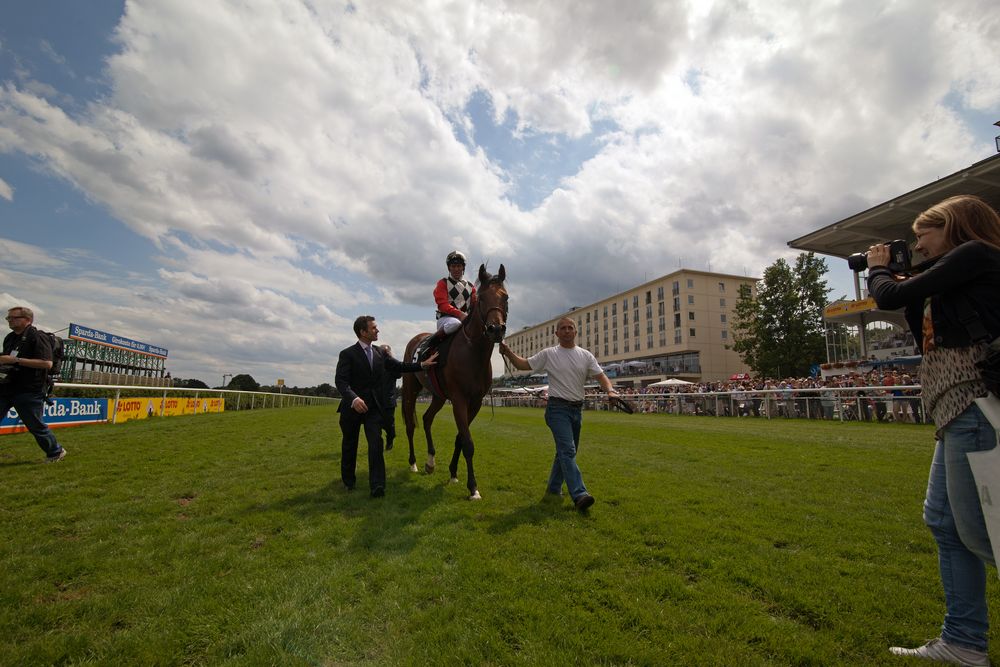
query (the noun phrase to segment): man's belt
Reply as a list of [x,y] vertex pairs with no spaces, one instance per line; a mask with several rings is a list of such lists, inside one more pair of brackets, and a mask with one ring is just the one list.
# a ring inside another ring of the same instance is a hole
[[584,401],[572,401],[568,400],[558,397],[554,397],[550,396],[547,401],[551,404],[560,405],[564,405],[575,408],[582,408]]

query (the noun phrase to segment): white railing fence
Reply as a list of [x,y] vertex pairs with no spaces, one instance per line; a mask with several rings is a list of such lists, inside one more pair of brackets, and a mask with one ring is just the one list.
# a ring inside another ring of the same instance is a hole
[[[798,418],[849,421],[890,421],[902,423],[929,423],[918,385],[894,385],[894,386],[782,389],[718,392],[641,393],[621,395],[639,412],[758,418]],[[492,396],[493,406],[544,407],[544,397],[534,393],[518,394],[494,390]],[[607,410],[608,403],[604,394],[587,394],[585,409]]]

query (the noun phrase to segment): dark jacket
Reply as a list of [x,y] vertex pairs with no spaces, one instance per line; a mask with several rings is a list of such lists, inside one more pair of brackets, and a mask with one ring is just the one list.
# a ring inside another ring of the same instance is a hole
[[973,342],[959,315],[963,300],[970,305],[989,335],[990,340],[1000,335],[1000,250],[982,241],[969,241],[947,252],[924,271],[898,283],[886,267],[878,267],[870,270],[867,282],[869,293],[881,309],[892,310],[904,307],[905,317],[919,349],[923,351],[923,335],[922,324],[925,298],[931,298],[931,312],[936,346],[946,348],[968,347]]
[[373,361],[371,367],[360,344],[355,344],[341,351],[336,369],[335,384],[342,398],[338,411],[342,413],[350,410],[354,399],[359,396],[364,400],[369,409],[384,412],[387,407],[383,394],[387,373],[416,372],[422,370],[419,363],[405,363],[385,354],[378,346],[373,346]]
[[[30,325],[19,335],[11,331],[4,339],[2,349],[4,355],[9,354],[16,350],[18,357],[26,359],[35,359],[52,360],[52,349],[47,337],[38,335],[38,330],[32,325]],[[0,391],[11,394],[26,392],[45,391],[48,370],[15,365],[4,369],[8,372],[8,381],[0,386]]]

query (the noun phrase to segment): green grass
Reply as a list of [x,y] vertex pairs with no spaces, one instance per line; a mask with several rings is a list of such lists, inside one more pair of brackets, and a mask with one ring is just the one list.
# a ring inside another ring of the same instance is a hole
[[[339,483],[339,430],[332,406],[157,419],[58,431],[70,455],[57,465],[32,465],[43,456],[28,434],[0,437],[0,664],[565,665],[903,665],[886,652],[890,643],[914,644],[937,635],[943,614],[935,546],[919,515],[934,438],[927,426],[586,413],[579,463],[597,503],[587,516],[541,498],[554,447],[539,409],[484,409],[474,427],[481,502],[466,501],[464,463],[458,485],[447,484],[454,427],[447,409],[437,418],[438,472],[430,476],[407,471],[405,440],[387,455],[389,482],[386,499],[368,498],[364,454],[360,455],[358,491],[348,494]],[[995,599],[998,581],[991,570],[990,595]],[[418,437],[418,463],[426,458]]]

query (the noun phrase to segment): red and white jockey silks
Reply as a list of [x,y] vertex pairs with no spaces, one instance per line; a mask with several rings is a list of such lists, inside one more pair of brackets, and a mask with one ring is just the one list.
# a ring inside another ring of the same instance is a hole
[[459,313],[469,313],[475,291],[474,285],[471,281],[463,279],[455,280],[448,276],[438,281],[434,291],[434,297],[437,305],[436,318],[449,317],[457,317]]

